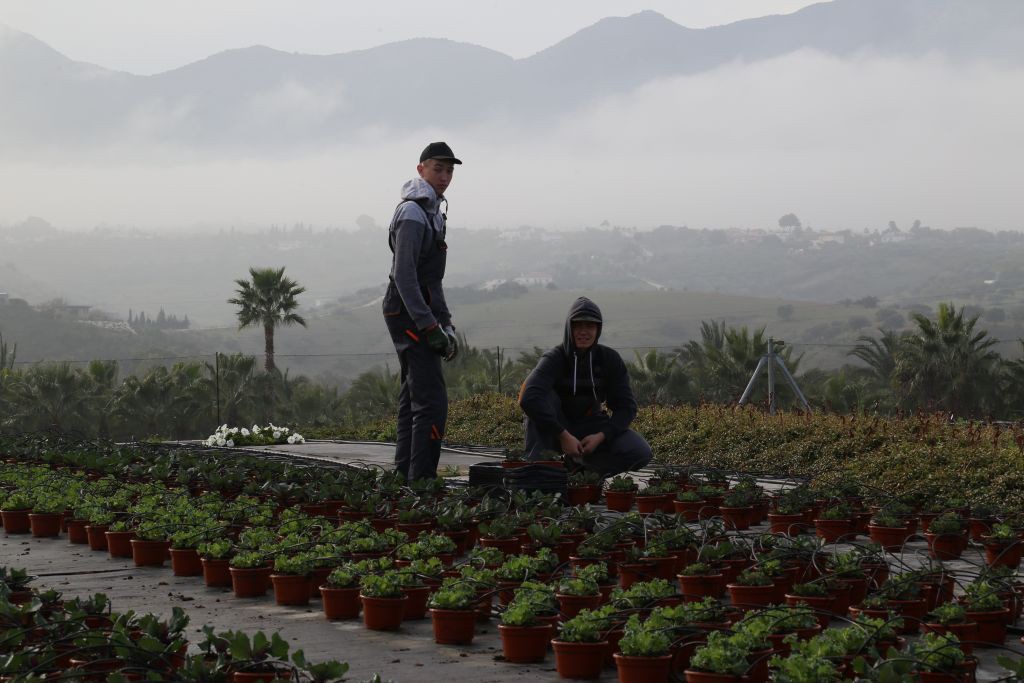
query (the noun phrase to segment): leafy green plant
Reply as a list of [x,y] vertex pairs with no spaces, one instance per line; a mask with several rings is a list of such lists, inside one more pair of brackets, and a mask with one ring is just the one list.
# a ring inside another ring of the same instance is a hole
[[769,665],[774,671],[772,680],[778,683],[824,683],[843,680],[833,661],[821,656],[797,652],[785,657],[774,655],[769,661]]
[[447,584],[431,594],[429,604],[430,608],[445,610],[458,610],[463,611],[476,609],[478,599],[475,590],[471,585],[464,583]]
[[811,582],[796,584],[791,588],[791,594],[804,597],[826,597],[828,594],[828,588],[826,584],[822,582]]
[[671,645],[671,640],[668,635],[660,630],[651,627],[639,619],[638,615],[634,614],[630,616],[626,624],[624,634],[619,644],[622,655],[633,657],[657,657],[667,654]]
[[1004,608],[1002,600],[999,595],[999,590],[997,586],[987,580],[979,580],[965,586],[964,599],[967,612],[979,612],[1000,610]]
[[568,577],[561,580],[558,585],[557,593],[564,595],[579,596],[589,596],[598,595],[600,591],[597,582],[589,579]]
[[607,487],[610,491],[627,493],[637,491],[638,486],[633,478],[627,475],[615,475],[608,483]]
[[512,602],[501,614],[501,623],[508,626],[524,627],[529,626],[534,626],[539,623],[536,606],[528,601]]
[[748,568],[740,572],[735,579],[736,584],[744,586],[769,586],[773,585],[773,581],[771,577],[764,572],[753,568]]
[[360,594],[368,597],[381,598],[400,598],[403,596],[402,587],[402,581],[400,575],[394,571],[388,571],[378,575],[365,575],[360,578]]
[[964,521],[956,512],[948,512],[939,515],[931,521],[928,529],[929,533],[940,535],[947,534],[960,534],[964,527]]
[[925,620],[928,623],[938,623],[944,625],[963,623],[966,619],[966,610],[964,606],[951,601],[938,605],[926,615]]
[[576,616],[563,622],[560,628],[558,639],[564,642],[585,643],[593,643],[605,640],[605,635],[608,625],[608,619],[602,613],[584,609],[579,612]]
[[919,641],[910,645],[908,655],[916,660],[921,668],[928,671],[941,671],[953,669],[964,661],[965,655],[956,636],[951,634],[938,634],[931,631],[923,635]]
[[708,634],[706,644],[697,647],[690,660],[690,667],[696,670],[714,673],[741,676],[748,670],[747,656],[751,653],[744,646],[744,641],[740,639],[734,639],[722,631],[713,631]]
[[201,543],[197,548],[197,552],[203,557],[210,559],[222,559],[229,558],[233,553],[233,547],[231,542],[227,539],[218,539]]
[[229,560],[229,566],[237,568],[256,568],[266,566],[266,558],[262,553],[255,551],[244,551],[236,554]]
[[686,566],[681,570],[680,574],[684,576],[711,576],[719,574],[720,570],[708,563],[702,562],[697,562]]
[[359,575],[352,564],[347,563],[333,569],[326,579],[326,585],[332,588],[350,588],[358,585],[359,581]]

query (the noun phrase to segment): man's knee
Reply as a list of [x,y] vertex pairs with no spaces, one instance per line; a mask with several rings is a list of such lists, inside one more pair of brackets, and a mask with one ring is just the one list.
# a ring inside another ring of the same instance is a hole
[[632,430],[627,430],[627,432],[621,435],[616,441],[624,441],[621,445],[623,452],[623,459],[630,463],[629,469],[633,470],[645,467],[651,460],[653,456],[652,449],[646,440],[636,432]]

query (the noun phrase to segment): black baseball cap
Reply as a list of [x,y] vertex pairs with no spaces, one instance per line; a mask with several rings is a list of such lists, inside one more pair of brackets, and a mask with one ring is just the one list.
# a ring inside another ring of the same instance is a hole
[[430,159],[450,162],[454,164],[462,164],[461,160],[455,157],[453,151],[447,143],[443,142],[431,142],[422,152],[420,158],[420,163]]

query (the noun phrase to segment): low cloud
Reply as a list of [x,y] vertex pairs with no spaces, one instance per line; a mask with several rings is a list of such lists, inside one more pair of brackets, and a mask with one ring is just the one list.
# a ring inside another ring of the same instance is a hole
[[[353,142],[288,153],[268,153],[257,138],[243,154],[184,147],[157,140],[167,121],[179,121],[188,110],[163,107],[141,113],[130,132],[132,143],[98,152],[75,151],[34,161],[0,161],[0,182],[6,188],[0,223],[38,214],[63,227],[88,227],[103,222],[161,229],[196,225],[261,225],[299,222],[350,227],[361,213],[384,223],[398,199],[398,187],[413,173],[418,151],[430,140],[447,139],[464,161],[449,192],[454,226],[501,227],[525,224],[571,228],[608,221],[618,225],[645,227],[668,223],[697,227],[766,226],[791,210],[812,226],[827,228],[883,227],[891,218],[906,226],[916,217],[937,228],[970,225],[992,229],[1024,229],[1024,215],[1019,204],[1019,152],[1024,146],[1024,69],[989,63],[952,64],[940,58],[900,60],[866,56],[845,60],[802,51],[783,58],[752,64],[735,63],[700,75],[659,81],[577,112],[539,131],[504,122],[483,124],[469,130],[437,127],[411,133],[374,129],[353,132]],[[317,92],[287,86],[244,105],[261,128],[275,120],[315,129],[347,105],[340,89]]]

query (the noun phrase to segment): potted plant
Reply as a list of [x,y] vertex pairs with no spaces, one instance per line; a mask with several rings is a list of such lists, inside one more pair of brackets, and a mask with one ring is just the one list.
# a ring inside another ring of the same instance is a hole
[[635,481],[627,475],[617,475],[608,482],[605,493],[606,505],[609,511],[628,512],[632,507],[636,498],[636,494],[638,487]]
[[692,522],[698,520],[701,508],[706,504],[704,500],[695,490],[682,490],[677,492],[673,504],[674,512],[683,516],[684,520]]
[[933,633],[925,633],[921,639],[909,647],[907,656],[915,661],[918,674],[918,680],[924,683],[936,683],[949,681],[952,675],[955,680],[965,680],[966,668],[966,656],[962,649],[956,636]]
[[775,587],[773,579],[762,571],[754,569],[745,569],[738,574],[735,581],[726,585],[732,604],[745,610],[755,609],[769,605],[772,601],[775,591]]
[[698,602],[709,596],[717,598],[722,596],[725,590],[724,576],[719,569],[706,562],[697,562],[686,566],[677,577],[679,581],[684,600],[690,602]]
[[501,517],[479,524],[480,534],[480,546],[497,548],[506,556],[515,554],[519,552],[521,543],[515,528],[515,524],[513,520],[507,517]]
[[749,667],[748,656],[751,652],[746,646],[747,640],[730,637],[727,633],[720,631],[713,631],[707,634],[707,642],[697,647],[690,659],[689,667],[685,672],[687,683],[737,683],[742,680]]
[[1009,613],[1009,609],[1005,607],[999,594],[998,587],[983,578],[967,585],[962,598],[969,618],[977,623],[977,642],[1001,647],[1006,637],[1007,617]]
[[227,640],[231,657],[232,679],[233,683],[259,683],[292,679],[292,671],[288,658],[289,645],[277,632],[268,637],[260,630],[251,637],[241,631],[228,631],[221,635]]
[[578,577],[565,577],[558,584],[556,594],[560,607],[562,618],[569,619],[575,616],[583,609],[593,610],[599,606],[602,598],[598,583],[591,578]]
[[985,558],[987,566],[1003,566],[1016,568],[1020,563],[1024,547],[1017,533],[1009,524],[997,523],[992,526],[990,533],[981,537],[985,551]]
[[600,500],[602,479],[599,473],[593,471],[583,470],[570,475],[568,479],[567,498],[569,504],[575,506],[589,504],[595,504]]
[[966,608],[960,604],[950,601],[938,605],[927,614],[922,625],[922,630],[926,633],[935,633],[940,635],[951,634],[956,636],[965,654],[971,654],[973,648],[970,642],[977,638],[977,623],[968,619]]
[[300,552],[292,555],[281,554],[275,558],[273,570],[270,577],[274,592],[276,604],[283,606],[309,605],[309,581],[315,556],[308,552]]
[[740,531],[749,529],[753,512],[752,495],[747,491],[738,487],[731,491],[727,492],[719,506],[719,512],[728,528]]
[[635,500],[639,514],[650,514],[657,511],[670,512],[674,511],[672,500],[676,492],[674,485],[667,483],[650,484],[645,488],[635,493]]
[[360,598],[362,605],[364,624],[367,629],[384,631],[397,630],[401,626],[408,597],[404,594],[401,576],[395,571],[386,571],[381,574],[363,575],[360,580]]
[[34,504],[33,498],[24,491],[16,490],[5,497],[0,504],[0,519],[2,519],[4,531],[8,534],[28,534],[31,530],[29,516]]
[[620,683],[648,683],[667,682],[671,667],[672,656],[669,651],[672,641],[664,632],[641,621],[638,615],[632,614],[627,621],[624,634],[618,644],[620,652],[614,654],[614,659],[618,673]]
[[170,543],[167,538],[167,526],[165,521],[158,519],[144,519],[136,526],[133,537],[129,540],[133,562],[136,567],[162,567],[168,554]]
[[263,553],[249,550],[236,553],[229,561],[229,569],[234,595],[239,598],[256,597],[264,595],[270,587],[272,567],[268,566],[267,559]]
[[429,603],[435,642],[439,644],[470,644],[473,640],[477,615],[477,593],[473,585],[460,579],[447,579],[438,590],[431,595]]
[[814,521],[816,535],[827,543],[835,543],[852,532],[853,528],[852,512],[846,504],[838,503],[824,509]]
[[229,539],[218,539],[201,543],[197,548],[200,558],[205,585],[209,587],[223,587],[232,585],[231,575],[229,569],[229,562],[234,553],[234,547]]
[[895,551],[901,549],[904,543],[911,533],[907,521],[887,511],[881,511],[873,515],[868,525],[868,530],[871,540],[879,544],[884,550]]
[[537,605],[528,600],[513,600],[502,613],[499,631],[505,660],[514,663],[529,663],[541,661],[545,658],[549,641],[551,637],[551,626],[539,618]]
[[111,523],[109,527],[105,533],[107,549],[111,558],[132,558],[132,553],[130,541],[134,536],[135,531],[131,529],[128,522],[122,518]]
[[[794,605],[804,604],[814,610],[819,624],[826,629],[835,611],[835,596],[829,593],[827,582],[822,581],[795,584],[789,592],[785,594],[786,605]],[[841,612],[845,615],[845,607]]]
[[829,683],[842,681],[843,677],[833,661],[823,656],[804,653],[793,653],[786,657],[776,655],[771,658],[769,665],[773,670],[771,681],[777,683]]
[[961,517],[954,512],[946,512],[938,515],[931,520],[925,535],[928,543],[930,556],[935,559],[958,559],[967,545],[966,527]]
[[879,593],[885,597],[887,606],[895,611],[904,621],[903,633],[909,634],[916,633],[922,620],[928,609],[927,602],[921,594],[921,589],[913,573],[893,576],[880,587]]
[[41,538],[48,537],[58,537],[61,531],[63,512],[67,506],[63,496],[53,489],[44,489],[35,496],[31,511],[28,515],[30,530],[33,536]]
[[609,629],[609,619],[602,613],[585,609],[561,624],[558,635],[551,643],[556,658],[556,669],[561,677],[572,679],[595,679],[600,677],[609,644],[604,634]]

